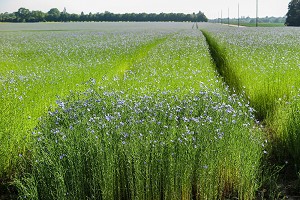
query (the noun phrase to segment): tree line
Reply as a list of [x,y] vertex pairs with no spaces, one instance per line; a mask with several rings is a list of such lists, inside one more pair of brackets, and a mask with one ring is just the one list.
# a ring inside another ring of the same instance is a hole
[[[258,23],[280,23],[284,24],[286,21],[286,17],[271,17],[265,16],[267,17],[258,18]],[[235,22],[236,24],[239,19],[240,24],[241,23],[248,24],[248,23],[252,24],[256,23],[256,18],[244,17],[242,17],[238,19],[236,18],[230,18],[230,23],[234,24]],[[214,19],[208,20],[208,22],[215,23],[228,23],[228,18],[216,18],[218,19]]]
[[87,22],[94,21],[98,22],[101,21],[170,21],[181,22],[185,21],[198,22],[207,22],[208,20],[204,13],[200,11],[197,13],[188,14],[180,13],[162,13],[158,14],[154,13],[146,14],[148,13],[134,13],[116,14],[106,11],[103,13],[97,13],[93,14],[93,13],[86,14],[82,11],[81,14],[77,14],[73,13],[74,14],[67,13],[65,7],[62,12],[55,8],[50,9],[47,13],[40,11],[31,11],[25,8],[19,8],[17,12],[10,13],[6,12],[0,14],[0,22],[68,22],[72,21],[76,22],[83,21]]

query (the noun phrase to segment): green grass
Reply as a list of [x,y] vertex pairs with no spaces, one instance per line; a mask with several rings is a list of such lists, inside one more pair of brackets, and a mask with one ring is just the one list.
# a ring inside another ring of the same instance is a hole
[[[283,27],[285,26],[284,23],[258,23],[258,27]],[[256,23],[240,23],[240,26],[251,27],[256,27]],[[236,23],[231,23],[229,24],[238,25],[237,21]]]
[[283,27],[286,25],[283,23],[260,23],[259,22],[258,27]]
[[2,141],[0,151],[1,162],[0,172],[10,174],[15,170],[16,160],[19,154],[24,154],[25,148],[24,148],[31,131],[37,124],[39,118],[43,115],[59,96],[67,96],[70,91],[79,91],[86,87],[84,83],[88,81],[92,78],[102,79],[106,79],[107,83],[113,79],[114,73],[125,65],[134,61],[136,55],[140,56],[158,43],[161,39],[161,34],[154,35],[145,33],[135,35],[135,33],[120,33],[111,34],[86,31],[88,32],[66,32],[34,33],[1,33],[2,46],[1,69],[1,86],[0,88],[3,92],[1,96],[1,131],[0,135]]
[[297,38],[300,36],[300,32],[298,28],[266,28],[252,29],[248,28],[242,29],[214,26],[210,25],[203,28],[209,42],[213,51],[219,59],[218,64],[223,69],[222,73],[226,82],[237,91],[243,92],[247,95],[251,105],[256,111],[256,118],[260,120],[265,127],[271,142],[270,147],[274,152],[272,153],[273,161],[277,159],[276,164],[283,165],[288,162],[290,166],[297,166],[286,172],[295,175],[299,170],[299,140],[298,131],[299,127],[298,118],[299,100],[298,102],[299,88],[299,56],[300,44]]
[[192,30],[190,24],[165,23],[155,29],[152,24],[136,24],[131,31],[124,27],[118,27],[117,23],[102,31],[91,30],[50,32],[19,32],[1,33],[2,46],[1,75],[3,94],[1,108],[1,135],[5,143],[1,145],[1,159],[5,161],[1,168],[2,176],[8,173],[15,175],[14,183],[18,189],[20,198],[35,199],[217,199],[231,198],[254,199],[261,182],[259,176],[261,172],[260,163],[264,152],[262,133],[255,123],[253,110],[243,96],[232,93],[217,74],[204,37],[199,30]]
[[[255,181],[259,171],[259,162],[261,155],[261,143],[255,132],[249,133],[248,127],[242,124],[250,121],[239,120],[235,123],[231,122],[236,119],[230,114],[225,114],[226,110],[215,112],[212,107],[217,105],[209,106],[211,99],[216,101],[221,98],[210,92],[202,99],[199,93],[179,98],[175,93],[163,93],[131,95],[125,98],[123,93],[111,92],[107,97],[97,90],[84,99],[75,101],[71,97],[69,102],[64,101],[66,111],[59,109],[50,117],[46,118],[34,134],[35,138],[33,151],[31,176],[21,180],[26,191],[20,186],[21,196],[28,195],[32,198],[47,199],[101,198],[106,199],[114,198],[121,199],[190,199],[193,195],[195,199],[228,198],[236,196],[246,199],[254,198],[259,182]],[[200,114],[207,114],[216,121],[211,122],[206,118],[202,119]],[[221,122],[225,125],[218,125],[219,130],[215,130],[215,126]],[[34,189],[26,193],[33,183]],[[196,113],[200,110],[207,110],[201,113]],[[73,119],[77,114],[81,117]],[[29,185],[27,180],[33,180]],[[248,147],[246,152],[244,146]]]

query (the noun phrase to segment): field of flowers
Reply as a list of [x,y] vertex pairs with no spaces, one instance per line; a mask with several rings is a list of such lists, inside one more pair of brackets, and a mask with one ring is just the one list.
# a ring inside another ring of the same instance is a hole
[[1,171],[13,165],[15,161],[14,156],[23,155],[24,151],[22,143],[26,143],[27,135],[30,134],[30,130],[35,127],[39,118],[54,104],[56,99],[61,96],[66,96],[71,91],[81,90],[85,82],[92,78],[103,79],[111,79],[116,71],[121,70],[128,64],[142,55],[162,40],[169,32],[165,32],[149,33],[141,30],[142,34],[137,34],[133,31],[129,32],[95,32],[91,31],[71,32],[1,32],[1,60],[0,64],[1,96],[1,138]]
[[266,150],[262,132],[254,120],[254,112],[243,94],[237,95],[227,87],[217,73],[204,36],[199,30],[191,30],[192,24],[186,23],[143,23],[117,23],[113,24],[91,23],[91,25],[83,24],[83,28],[78,27],[66,28],[62,25],[55,30],[50,26],[41,28],[36,25],[29,30],[16,31],[17,27],[9,27],[7,31],[0,33],[1,48],[0,69],[1,92],[0,117],[0,172],[2,179],[12,180],[18,190],[20,198],[29,199],[223,199],[227,198],[254,199],[261,184],[261,160]]
[[294,176],[299,175],[300,169],[300,129],[299,112],[300,104],[299,100],[300,92],[300,28],[243,28],[239,29],[222,26],[215,26],[211,25],[203,27],[203,31],[210,46],[212,54],[219,66],[219,70],[224,78],[225,82],[239,92],[245,92],[248,97],[250,104],[256,111],[256,118],[264,124],[268,136],[271,142],[272,154],[272,159],[276,159],[279,164],[289,163],[288,165],[293,168],[290,172]]

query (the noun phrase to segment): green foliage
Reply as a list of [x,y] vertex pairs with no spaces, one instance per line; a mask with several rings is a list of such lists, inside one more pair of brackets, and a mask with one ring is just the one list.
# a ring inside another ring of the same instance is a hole
[[282,171],[287,171],[284,179],[290,180],[298,177],[296,175],[299,171],[299,159],[300,155],[299,140],[299,74],[299,56],[300,44],[298,39],[300,35],[299,29],[285,28],[259,28],[255,29],[249,28],[235,28],[223,26],[210,26],[204,27],[208,42],[217,53],[212,53],[212,55],[216,54],[221,60],[219,66],[223,68],[222,72],[225,80],[229,85],[236,88],[239,93],[245,93],[249,100],[251,105],[256,111],[256,117],[264,126],[270,142],[269,147],[270,159],[274,165],[285,166]]
[[260,162],[264,151],[261,131],[254,122],[253,110],[243,96],[232,94],[217,75],[204,36],[198,31],[185,24],[175,25],[171,22],[166,30],[166,23],[153,29],[152,24],[143,25],[130,30],[126,27],[106,25],[96,30],[66,31],[2,32],[3,60],[0,70],[3,95],[1,101],[1,129],[0,135],[6,143],[1,143],[1,160],[6,160],[1,166],[1,172],[13,172],[18,177],[15,181],[21,198],[42,199],[221,199],[230,198],[253,199],[259,186]]
[[[34,33],[30,32],[9,32],[1,34],[1,38],[4,52],[1,58],[1,64],[0,75],[1,84],[0,88],[1,92],[0,134],[1,140],[0,147],[0,174],[7,172],[9,177],[16,169],[15,168],[19,155],[25,155],[25,145],[32,129],[36,126],[38,120],[48,109],[54,103],[58,96],[66,96],[71,90],[75,91],[84,88],[84,83],[92,77],[109,81],[113,80],[113,74],[120,66],[124,66],[134,60],[134,55],[144,52],[160,40],[161,34],[143,33],[143,28],[137,37],[134,32],[126,34],[117,33],[115,34],[92,32],[88,31],[84,33],[60,32],[38,32]],[[80,36],[80,42],[77,41]]]
[[61,14],[59,10],[57,8],[54,8],[50,9],[47,13],[47,15],[46,20],[49,21],[63,21],[59,18],[61,18]]
[[[289,98],[291,91],[295,91],[298,86],[298,65],[297,67],[299,43],[294,40],[300,34],[296,29],[287,31],[283,28],[269,29],[263,28],[259,30],[249,29],[238,29],[227,27],[211,26],[205,29],[208,41],[211,45],[218,53],[217,57],[221,58],[223,71],[223,75],[226,81],[231,87],[235,87],[240,92],[245,91],[252,105],[257,111],[258,119],[263,120],[274,115],[276,108],[276,103],[279,98]],[[253,37],[254,31],[258,37]],[[279,34],[282,40],[279,41]],[[272,52],[271,57],[268,52]],[[287,51],[287,46],[289,46]]]
[[28,19],[30,15],[30,11],[28,9],[24,8],[20,8],[16,13],[16,14],[18,21],[24,21],[28,20]]
[[[286,20],[286,16],[282,17],[271,17],[265,16],[267,17],[262,17],[258,18],[258,26],[261,27],[273,27],[284,26],[284,24]],[[238,22],[241,26],[254,27],[256,26],[256,18],[244,17],[238,19],[236,18],[230,18],[229,23],[234,25],[238,25]],[[228,22],[228,18],[224,18],[222,19],[219,18],[215,19],[211,19],[207,22],[216,23],[221,23],[227,24]]]
[[298,0],[291,0],[290,4],[289,2],[287,17],[285,24],[288,26],[300,26],[300,1]]
[[[39,199],[72,199],[76,198],[103,199],[189,199],[193,196],[197,199],[218,199],[228,197],[239,197],[245,199],[252,199],[259,183],[254,180],[258,173],[261,152],[261,142],[255,130],[249,132],[249,127],[242,124],[251,123],[247,118],[236,118],[231,113],[226,111],[231,106],[225,104],[234,102],[236,97],[227,97],[214,91],[203,93],[191,93],[181,97],[177,89],[176,93],[156,91],[156,93],[130,94],[126,91],[117,92],[98,89],[89,91],[80,98],[76,95],[65,101],[58,102],[60,108],[51,112],[50,116],[44,119],[34,133],[34,141],[32,152],[32,175],[36,181],[36,187],[32,192],[39,191]],[[222,100],[224,107],[219,103],[214,106],[214,102]],[[240,109],[237,102],[233,105]],[[232,112],[239,112],[232,107]],[[23,188],[28,188],[24,182]],[[23,190],[19,187],[22,195]]]
[[93,13],[85,14],[82,11],[80,15],[74,13],[72,14],[67,13],[66,8],[62,13],[56,8],[50,9],[46,14],[41,11],[31,11],[25,8],[20,8],[17,12],[9,14],[10,13],[0,13],[0,22],[42,22],[46,21],[53,22],[71,22],[69,21],[76,22],[82,21],[88,22],[95,21],[99,22],[100,21],[112,21],[116,22],[123,21],[139,21],[146,22],[151,21],[155,22],[162,21],[166,22],[168,21],[185,22],[183,21],[202,22],[207,22],[208,20],[204,13],[200,11],[197,13],[188,14],[180,13],[162,13],[158,14],[154,13],[146,14],[148,13],[134,13],[116,14],[106,11],[103,13],[99,13],[91,14]]
[[[258,27],[283,27],[286,25],[283,23],[258,23]],[[256,27],[256,23],[241,23],[240,25],[242,26],[251,27]]]
[[278,134],[276,142],[274,146],[285,149],[285,151],[279,150],[276,151],[278,159],[281,159],[281,162],[285,161],[287,163],[292,166],[293,171],[290,174],[290,176],[295,177],[300,170],[300,161],[299,163],[300,151],[299,145],[300,139],[299,127],[300,121],[300,117],[299,112],[300,108],[299,99],[299,95],[293,96],[291,100],[285,101],[281,101],[281,106],[276,113],[275,118],[277,123],[273,124]]

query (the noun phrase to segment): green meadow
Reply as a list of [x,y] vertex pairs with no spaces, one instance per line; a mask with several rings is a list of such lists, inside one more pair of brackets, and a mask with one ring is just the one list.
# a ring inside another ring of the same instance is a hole
[[11,195],[20,199],[235,199],[258,199],[284,197],[270,182],[277,182],[274,166],[287,171],[296,181],[299,170],[299,95],[299,42],[300,28],[239,28],[208,24],[199,24],[200,30],[192,29],[193,23],[125,23],[47,23],[25,24],[0,24],[0,103],[0,189],[4,191],[0,195]]
[[203,31],[209,44],[212,54],[219,66],[218,70],[223,77],[225,82],[238,93],[246,94],[251,106],[256,110],[255,114],[256,118],[263,126],[269,141],[269,158],[272,164],[285,167],[282,171],[283,179],[299,179],[300,162],[299,145],[299,89],[300,45],[299,40],[300,32],[300,28],[243,28],[239,29],[235,28],[215,26],[209,26],[203,27]]

